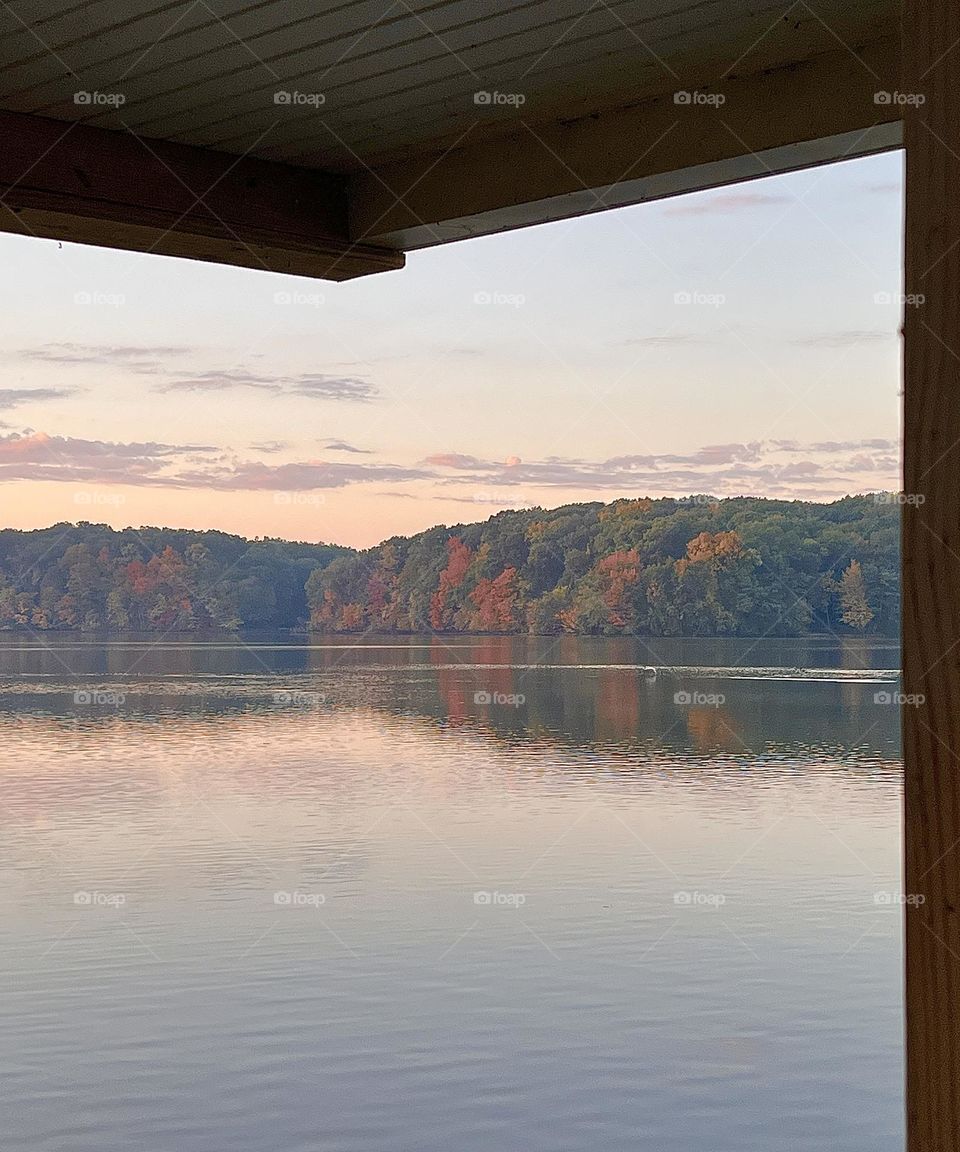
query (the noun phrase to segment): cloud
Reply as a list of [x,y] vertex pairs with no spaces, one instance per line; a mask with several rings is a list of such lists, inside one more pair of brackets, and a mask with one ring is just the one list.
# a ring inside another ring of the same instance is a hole
[[41,432],[9,433],[0,437],[0,480],[29,479],[63,481],[82,480],[115,484],[156,482],[170,464],[190,458],[205,459],[221,450],[212,446],[195,444],[173,445],[155,442],[120,443],[50,435]]
[[310,461],[271,466],[258,461],[239,459],[214,446],[198,444],[170,444],[155,442],[116,443],[31,432],[0,435],[0,481],[31,480],[222,490],[305,490],[343,487],[349,484],[377,481],[401,483],[434,477],[430,471],[390,464],[372,465],[355,463]]
[[382,465],[312,462],[293,463],[272,467],[256,462],[242,462],[229,467],[208,469],[195,472],[179,472],[175,478],[176,486],[211,488],[218,490],[247,490],[300,491],[341,488],[351,484],[375,481],[406,482],[433,478],[432,474],[421,469],[386,464]]
[[220,392],[241,389],[251,389],[275,395],[300,396],[312,398],[368,402],[377,395],[376,387],[360,377],[337,376],[318,373],[305,373],[286,376],[254,373],[240,369],[231,370],[182,373],[176,373],[176,378],[167,383],[157,386],[156,390],[163,393],[186,392]]
[[521,488],[528,494],[547,487],[597,493],[634,491],[639,495],[670,495],[709,492],[728,495],[751,494],[783,495],[792,498],[830,497],[852,491],[865,491],[895,486],[898,468],[897,442],[879,438],[854,441],[805,444],[787,440],[707,445],[688,453],[654,453],[625,455],[594,461],[571,457],[552,457],[541,460],[506,464],[451,452],[432,455],[425,462],[441,470],[440,481],[445,486],[499,489],[507,502],[506,490]]
[[702,333],[678,332],[659,334],[630,338],[620,342],[620,345],[663,346],[702,345],[714,342],[713,338]]
[[13,353],[14,357],[22,360],[67,365],[117,366],[142,374],[149,374],[163,370],[162,360],[186,354],[195,350],[187,346],[167,345],[93,345],[65,342],[50,342],[34,348],[21,349]]
[[794,203],[793,197],[769,193],[729,192],[689,201],[680,200],[664,209],[664,214],[674,216],[728,214],[748,209],[773,205]]
[[456,453],[441,453],[431,455],[425,458],[424,463],[438,467],[451,469],[466,470],[495,469],[501,466],[493,462],[485,462],[474,456]]
[[865,343],[887,342],[893,339],[896,334],[892,331],[862,330],[840,330],[832,332],[826,332],[795,338],[790,342],[796,345],[810,347],[835,348],[849,347]]
[[274,465],[238,456],[211,445],[150,442],[119,443],[23,432],[0,435],[0,481],[38,480],[222,491],[302,491],[345,488],[357,484],[386,484],[393,496],[411,495],[400,490],[414,482],[429,483],[432,498],[480,500],[480,493],[493,494],[493,502],[506,506],[542,504],[544,490],[562,490],[565,498],[609,498],[615,495],[759,494],[789,498],[829,499],[848,492],[896,488],[899,468],[897,441],[886,437],[804,443],[790,439],[706,445],[686,453],[629,454],[599,460],[553,456],[538,460],[488,459],[457,452],[436,453],[417,466],[349,460],[303,460]]
[[197,347],[181,345],[108,345],[59,342],[53,342],[12,352],[13,358],[28,362],[75,366],[112,367],[130,373],[155,377],[162,381],[156,385],[156,390],[163,393],[180,392],[222,392],[240,389],[252,389],[270,394],[360,402],[370,401],[377,396],[377,389],[363,377],[310,372],[287,374],[273,374],[253,372],[244,368],[218,369],[181,368],[168,362],[190,355],[195,358],[203,351]]
[[322,442],[322,446],[327,450],[352,454],[362,454],[367,455],[372,454],[370,450],[357,447],[345,441],[337,439],[330,439]]
[[[868,450],[876,450],[897,453],[900,446],[898,441],[885,438],[858,439],[857,440],[816,442],[806,447],[806,451],[818,453],[833,454],[843,454]],[[795,445],[797,442],[777,442]],[[792,450],[801,450],[796,447]]]
[[59,387],[46,387],[32,389],[0,388],[0,409],[7,410],[14,408],[26,403],[65,399],[75,394],[75,390]]
[[289,442],[280,440],[270,440],[272,441],[254,442],[249,445],[252,450],[270,454],[279,452],[289,447]]

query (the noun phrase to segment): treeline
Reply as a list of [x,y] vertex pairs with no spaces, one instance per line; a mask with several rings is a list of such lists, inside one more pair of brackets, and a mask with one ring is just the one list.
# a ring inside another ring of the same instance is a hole
[[0,628],[135,631],[310,627],[331,632],[437,632],[785,636],[832,631],[896,636],[899,629],[899,508],[895,501],[860,495],[825,504],[744,498],[639,499],[500,513],[483,523],[437,528],[359,552],[331,545],[248,539],[220,532],[151,528],[115,530],[95,523],[61,524],[37,531],[0,530]]
[[791,636],[822,632],[861,632],[895,636],[899,629],[899,506],[883,497],[857,495],[828,504],[748,498],[641,499],[503,512],[482,523],[434,528],[409,538],[395,537],[372,549],[339,557],[310,575],[307,585],[311,627],[327,631],[638,634],[662,636]]
[[114,530],[104,524],[61,524],[37,531],[0,530],[0,628],[102,630],[183,630],[293,627],[307,622],[309,610],[304,587],[309,576],[348,549],[270,539],[252,541],[222,532],[149,528]]

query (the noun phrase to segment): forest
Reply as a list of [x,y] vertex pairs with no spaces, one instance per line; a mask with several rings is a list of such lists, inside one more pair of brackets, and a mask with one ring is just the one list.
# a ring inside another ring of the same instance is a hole
[[887,494],[846,497],[829,504],[749,498],[632,499],[503,512],[482,523],[434,528],[411,537],[391,539],[374,548],[338,557],[310,576],[307,586],[311,628],[330,632],[446,632],[684,636],[793,636],[823,632],[896,636],[899,629],[899,504]]
[[282,628],[305,624],[309,613],[304,586],[310,574],[349,550],[321,544],[302,544],[273,539],[250,540],[220,532],[151,528],[114,530],[105,525],[65,523],[34,531],[0,530],[0,628],[132,631],[192,631],[205,629]]
[[156,528],[122,529],[84,522],[31,531],[0,530],[0,628],[87,631],[177,631],[306,628],[324,632],[443,632],[683,636],[793,636],[825,632],[897,636],[899,628],[899,503],[883,495],[846,497],[829,504],[749,498],[629,499],[502,512],[483,522],[432,529],[360,551],[328,544],[295,543],[271,538],[251,540],[221,532]]

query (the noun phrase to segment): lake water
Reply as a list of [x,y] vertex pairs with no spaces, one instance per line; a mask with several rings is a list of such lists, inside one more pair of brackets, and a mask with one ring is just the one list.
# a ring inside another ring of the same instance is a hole
[[856,641],[659,641],[449,637],[221,642],[7,635],[0,639],[0,730],[3,884],[0,888],[0,1124],[5,1152],[564,1152],[589,1148],[599,1152],[893,1152],[902,1142],[899,873],[900,755],[895,645]]

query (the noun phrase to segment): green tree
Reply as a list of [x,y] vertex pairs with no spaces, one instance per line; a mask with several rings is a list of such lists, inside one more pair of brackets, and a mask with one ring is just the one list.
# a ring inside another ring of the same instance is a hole
[[852,560],[843,573],[840,592],[843,623],[862,632],[875,616],[867,601],[866,586],[861,566],[858,560]]

